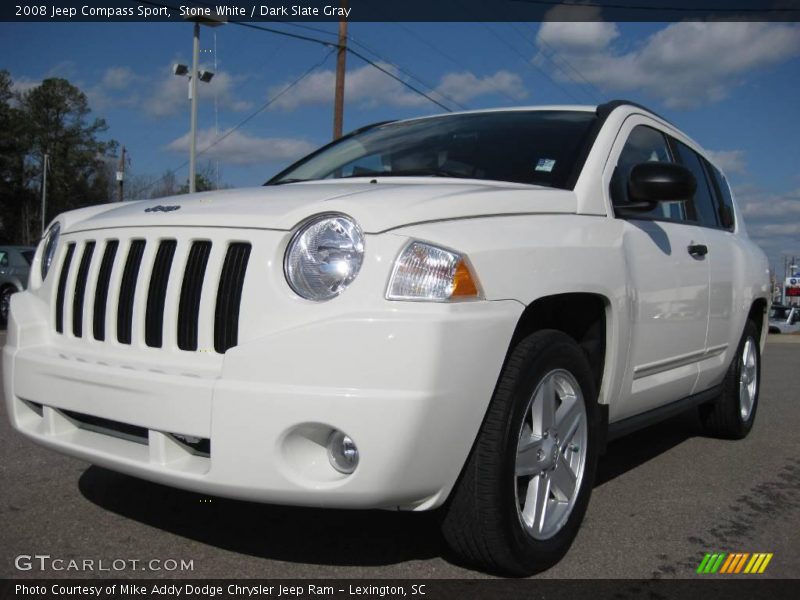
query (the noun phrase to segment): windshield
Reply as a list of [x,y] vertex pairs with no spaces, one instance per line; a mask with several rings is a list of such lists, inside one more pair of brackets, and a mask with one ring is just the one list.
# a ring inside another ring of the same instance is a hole
[[769,318],[775,320],[784,320],[788,318],[789,313],[790,309],[786,307],[772,306],[769,313]]
[[495,180],[566,188],[591,127],[597,117],[593,112],[567,111],[505,111],[454,115],[383,124],[349,136],[299,161],[272,179],[267,184],[278,184],[312,180],[366,176],[438,176]]

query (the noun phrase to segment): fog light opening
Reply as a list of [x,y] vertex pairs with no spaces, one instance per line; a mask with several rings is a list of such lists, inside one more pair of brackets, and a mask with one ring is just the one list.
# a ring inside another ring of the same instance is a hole
[[329,461],[333,468],[344,474],[349,474],[353,473],[357,466],[359,461],[359,453],[354,441],[342,431],[335,430],[331,432],[328,440],[327,449]]

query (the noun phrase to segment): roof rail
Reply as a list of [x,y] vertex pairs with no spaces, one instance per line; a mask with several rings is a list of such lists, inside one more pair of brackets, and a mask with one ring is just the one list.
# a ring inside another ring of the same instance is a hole
[[622,106],[632,106],[646,111],[664,121],[674,126],[674,124],[666,118],[645,106],[635,102],[624,99],[616,99],[597,106],[596,113],[603,120],[614,110]]

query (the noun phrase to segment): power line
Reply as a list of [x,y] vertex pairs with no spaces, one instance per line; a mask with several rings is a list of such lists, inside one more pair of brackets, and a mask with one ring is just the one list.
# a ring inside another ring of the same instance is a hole
[[534,63],[527,57],[515,46],[502,37],[485,23],[481,23],[481,25],[522,60],[528,67],[534,69],[552,83],[552,84],[577,103],[581,104],[581,100],[579,99],[567,89],[558,82],[544,70]]
[[[412,91],[424,97],[430,101],[448,112],[452,112],[452,109],[443,104],[429,95],[393,73],[352,48],[347,46],[347,52],[355,56],[385,74]],[[319,44],[329,47],[338,48],[338,44],[302,35],[287,32],[250,23],[238,22],[231,22],[231,24],[294,38]]]
[[[417,76],[392,61],[383,57],[374,50],[370,48],[363,43],[355,39],[351,36],[347,36],[349,40],[382,61],[390,64],[400,72],[413,79],[414,79],[426,87],[431,90],[431,92],[443,98],[463,110],[468,110],[469,107],[448,96]],[[449,111],[451,109],[445,109]]]
[[[426,93],[409,83],[357,51],[348,46],[347,51],[368,64],[395,80],[402,85],[427,99],[448,112],[452,112],[452,109],[446,106]],[[277,29],[240,21],[230,21],[229,24],[280,35],[303,41],[314,43],[331,48],[338,48],[338,43],[320,39],[304,35],[292,33]],[[145,4],[158,7],[165,7],[177,10],[176,6],[153,2],[146,0],[135,0],[141,4]]]
[[[479,24],[496,38],[511,51],[518,56],[527,67],[534,70],[552,83],[556,87],[576,102],[581,103],[579,99],[567,89],[560,84],[544,70],[534,63],[527,57],[515,46],[499,34],[486,23],[480,22]],[[457,5],[456,10],[467,10],[475,17],[475,13],[471,11],[465,6]]]
[[[509,23],[511,29],[515,31],[523,40],[560,71],[573,83],[578,84],[579,82],[574,79],[559,62],[552,57],[558,53],[555,49],[542,39],[537,40],[540,44],[551,51],[552,55],[549,56],[539,48],[531,41],[516,27],[514,23]],[[604,101],[604,94],[564,57],[559,55],[557,58],[582,80],[582,82],[590,87],[594,95],[589,94],[593,101]]]
[[[389,64],[401,73],[414,80],[420,83],[427,88],[433,93],[452,103],[463,110],[468,110],[469,108],[438,90],[428,82],[423,79],[406,68],[401,66],[394,61],[386,58],[380,54],[378,52],[350,34],[348,34],[346,39],[350,42],[360,47],[380,60]],[[322,29],[296,23],[288,22],[285,25],[309,30],[327,35],[337,35]],[[372,62],[370,66],[375,66]]]
[[220,136],[205,148],[198,153],[201,154],[209,150],[214,146],[222,141],[266,109],[291,89],[307,77],[315,70],[323,65],[336,49],[331,49],[322,59],[285,87],[278,93],[268,100],[252,113],[233,127]]
[[562,0],[511,0],[518,3],[552,6],[567,6],[579,8],[586,7],[619,10],[665,12],[719,13],[734,15],[738,13],[791,13],[800,12],[800,8],[782,7],[770,7],[760,8],[746,7],[730,8],[689,6],[685,7],[623,4],[583,1],[578,4],[567,4]]
[[[435,52],[456,66],[467,71],[471,69],[435,45],[412,29],[400,23],[391,23],[395,26],[403,30],[410,35],[416,38],[416,39],[430,48]],[[504,90],[500,89],[496,90],[496,92],[503,96],[511,102],[515,104],[519,102],[519,99],[513,97]]]

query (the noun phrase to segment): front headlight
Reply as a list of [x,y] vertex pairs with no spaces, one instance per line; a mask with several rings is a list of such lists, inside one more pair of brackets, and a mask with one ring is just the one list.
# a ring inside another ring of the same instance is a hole
[[50,269],[58,244],[60,233],[60,225],[57,221],[49,229],[44,239],[43,250],[41,258],[41,280],[44,281]]
[[306,299],[317,301],[329,300],[341,294],[355,279],[362,265],[364,252],[364,239],[362,231],[356,222],[346,215],[336,214],[328,214],[315,217],[305,223],[294,235],[287,249],[284,260],[284,270],[287,281],[294,292]]
[[456,252],[421,242],[414,241],[407,245],[397,259],[390,279],[386,295],[387,300],[409,300],[441,302],[463,300],[473,300],[482,298],[479,286],[465,256]]

